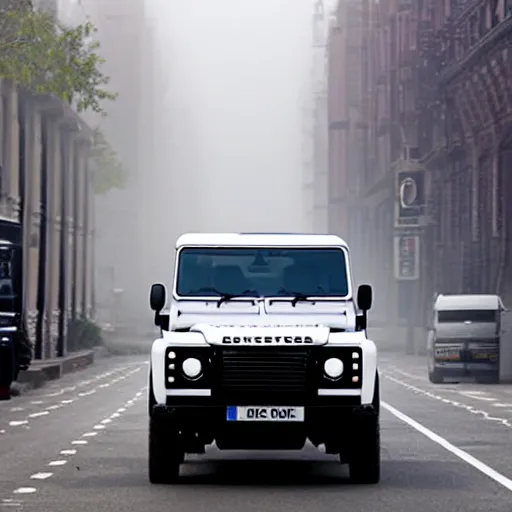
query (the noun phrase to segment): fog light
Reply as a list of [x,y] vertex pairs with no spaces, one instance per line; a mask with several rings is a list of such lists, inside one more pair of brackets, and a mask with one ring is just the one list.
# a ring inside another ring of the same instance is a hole
[[358,370],[359,368],[357,363],[354,363],[352,367],[354,371],[355,370]]
[[171,376],[172,377],[168,377],[168,382],[170,383],[174,383],[175,379],[175,378]]
[[327,377],[331,379],[336,379],[340,378],[343,373],[344,367],[343,363],[340,359],[336,358],[331,358],[326,360],[324,364],[324,372]]
[[201,361],[195,358],[187,358],[182,365],[182,369],[185,376],[191,379],[197,379],[201,374],[202,370],[202,366]]
[[359,381],[359,377],[355,376],[353,378],[352,376],[352,381],[353,383],[357,383]]
[[169,370],[175,370],[175,364],[169,364],[168,367]]

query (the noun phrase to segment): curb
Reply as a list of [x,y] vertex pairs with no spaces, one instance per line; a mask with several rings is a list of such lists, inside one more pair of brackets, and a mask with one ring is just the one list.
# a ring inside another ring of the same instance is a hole
[[48,381],[58,379],[67,374],[75,372],[90,366],[94,363],[97,358],[105,357],[105,350],[102,346],[100,349],[96,349],[78,352],[65,357],[59,360],[44,361],[37,361],[31,365],[29,369],[19,373],[18,380],[12,386],[12,395],[17,396],[33,389],[37,389],[43,387]]

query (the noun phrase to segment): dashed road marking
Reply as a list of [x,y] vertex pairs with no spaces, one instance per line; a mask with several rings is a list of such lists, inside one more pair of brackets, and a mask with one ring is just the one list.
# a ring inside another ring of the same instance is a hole
[[11,421],[9,422],[9,426],[14,427],[20,426],[28,424],[28,420],[21,420],[17,421]]
[[[115,370],[96,376],[95,378],[83,381],[74,386],[67,387],[53,393],[49,393],[43,396],[47,398],[60,396],[65,393],[73,391],[80,387],[90,384],[96,381],[113,375],[120,372],[127,372],[109,382],[97,387],[108,387],[114,383],[138,373],[142,368],[140,364],[137,364],[133,366],[121,367]],[[44,410],[28,414],[24,420],[13,420],[8,423],[8,427],[17,427],[27,425],[29,420],[49,415],[50,412],[57,410],[65,406],[73,403],[80,397],[89,396],[97,392],[96,388],[79,393],[76,398],[64,399],[59,403],[47,406]],[[45,401],[39,400],[34,400],[30,402],[33,405],[43,405]],[[19,407],[20,408],[13,407],[10,412],[21,412],[26,409]],[[1,429],[0,433],[5,434],[7,430]]]
[[105,429],[105,425],[98,424],[99,425],[95,425],[93,428],[97,430],[101,430]]
[[67,455],[65,456],[74,455],[78,452],[77,451],[76,449],[64,449],[66,450],[61,450],[60,453],[62,455]]
[[512,492],[512,480],[503,475],[473,456],[467,452],[455,446],[445,439],[407,415],[385,402],[381,402],[381,406],[397,418],[460,459],[473,467],[508,490]]
[[[43,481],[51,477],[54,473],[46,471],[47,472],[38,472],[30,476],[30,479]],[[34,487],[20,487],[14,490],[13,489],[13,494],[29,494],[36,493],[37,489]],[[58,459],[51,461],[46,465],[49,467],[57,467],[66,465],[69,459]],[[69,457],[77,454],[77,449],[66,449],[60,451],[60,455]],[[146,385],[131,401],[132,406],[142,395],[142,391],[146,391],[147,387]],[[73,445],[84,445],[88,444],[88,441],[81,439],[79,440],[75,440],[70,443]],[[91,431],[82,435],[82,437],[92,437],[97,435],[97,432]],[[100,423],[93,428],[97,429],[105,429],[105,425]],[[118,411],[111,416],[119,417],[120,415]],[[7,501],[3,500],[0,504],[1,506]],[[113,420],[109,420],[110,423]]]
[[50,414],[50,412],[48,411],[41,411],[39,412],[33,413],[28,415],[28,418],[35,418],[43,416]]
[[42,472],[31,475],[30,479],[44,480],[50,478],[53,474],[54,473],[48,472]]
[[61,404],[57,404],[49,406],[45,409],[48,411],[51,411],[59,409],[64,406]]

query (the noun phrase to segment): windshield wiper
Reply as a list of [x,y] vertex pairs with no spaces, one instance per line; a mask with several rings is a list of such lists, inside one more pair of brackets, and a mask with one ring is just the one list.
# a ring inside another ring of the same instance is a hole
[[217,309],[224,303],[239,297],[251,296],[256,297],[258,296],[256,290],[245,290],[240,294],[235,294],[227,293],[220,291],[213,287],[203,287],[193,291],[192,293],[206,292],[210,292],[218,294],[220,298],[217,304]]
[[[311,296],[300,292],[291,292],[283,288],[279,289],[279,293],[283,293],[289,296],[293,297],[293,299],[291,303],[293,307],[297,307],[296,306],[298,302],[306,301],[310,300]],[[316,291],[319,292],[324,292],[323,288],[319,287],[318,287]]]

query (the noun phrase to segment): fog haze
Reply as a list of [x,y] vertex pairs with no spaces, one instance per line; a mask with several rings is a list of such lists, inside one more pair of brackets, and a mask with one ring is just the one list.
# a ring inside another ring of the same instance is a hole
[[160,59],[169,84],[165,105],[167,112],[169,133],[161,134],[168,139],[168,166],[162,166],[162,188],[171,202],[171,211],[164,211],[168,204],[162,204],[162,215],[171,215],[173,235],[183,231],[301,230],[301,91],[309,69],[311,3],[307,0],[191,0],[186,2],[175,0],[148,0],[149,16],[155,18]]

